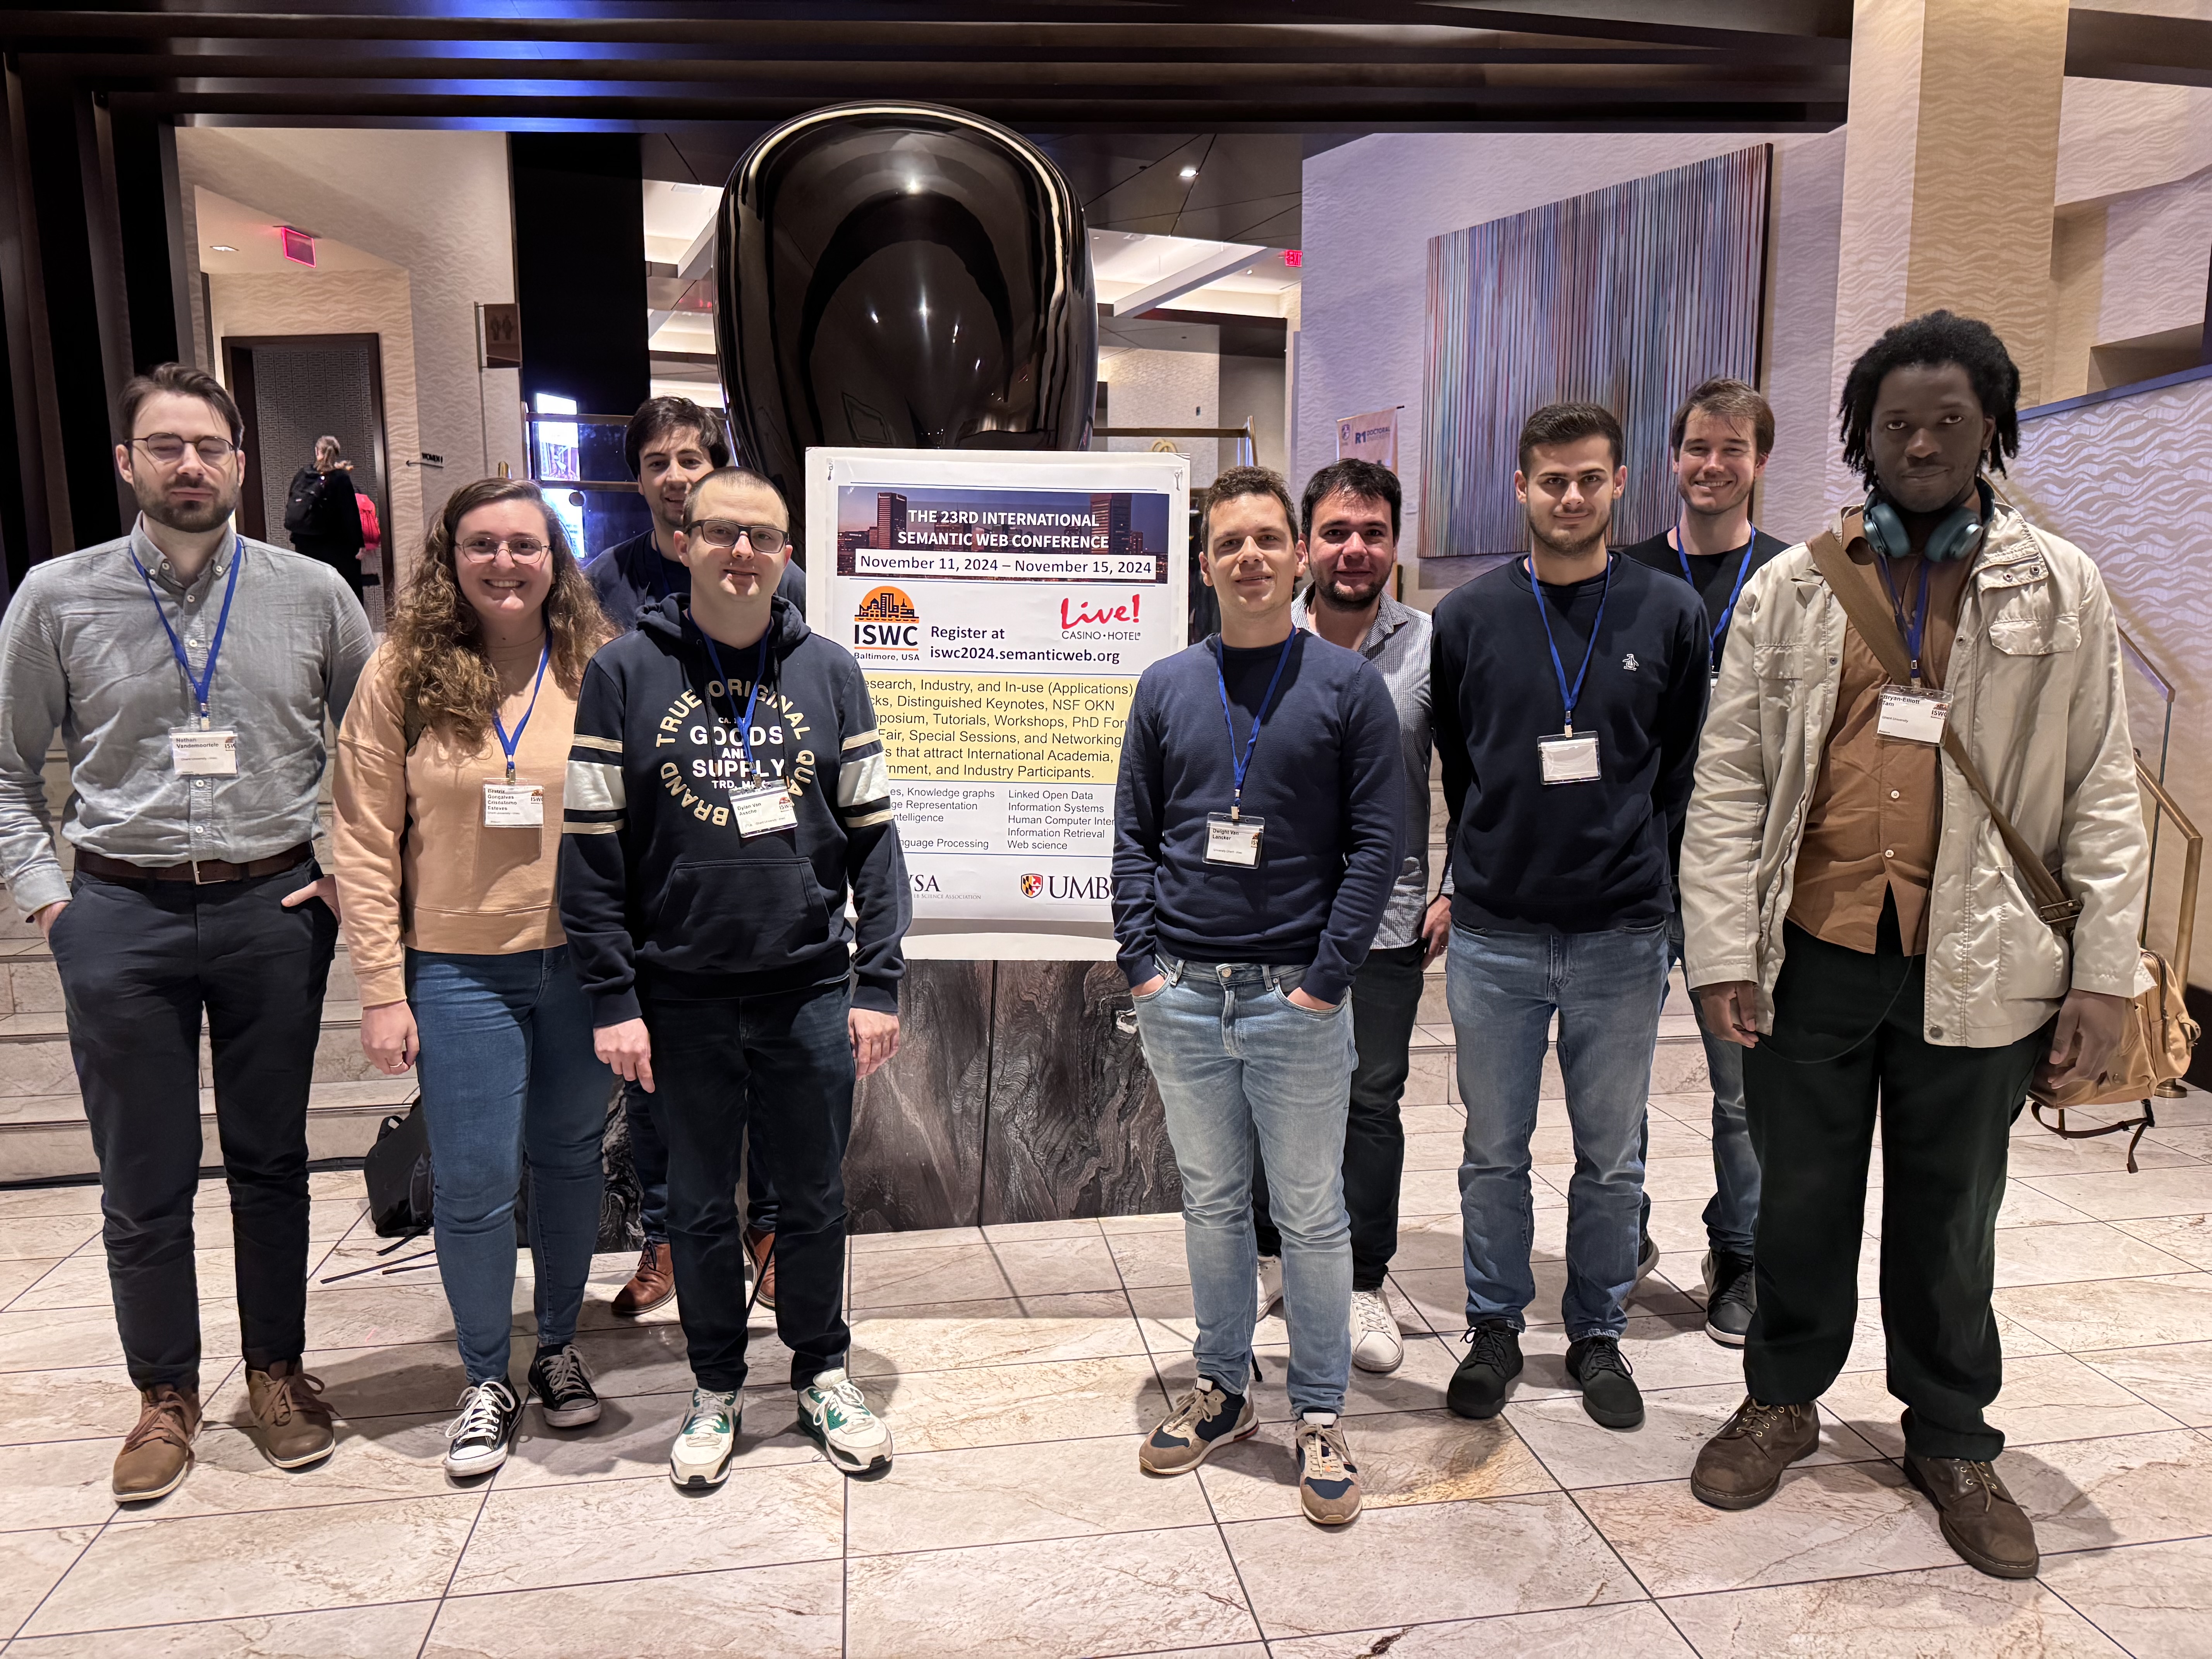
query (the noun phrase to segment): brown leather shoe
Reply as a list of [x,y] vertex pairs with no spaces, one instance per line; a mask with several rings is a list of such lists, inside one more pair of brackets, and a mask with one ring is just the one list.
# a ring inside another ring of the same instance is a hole
[[759,1305],[770,1309],[775,1307],[776,1293],[775,1266],[772,1253],[775,1234],[747,1226],[744,1235],[744,1244],[752,1260],[756,1277],[761,1281],[757,1298]]
[[303,1371],[297,1362],[274,1362],[266,1370],[246,1369],[249,1407],[264,1456],[279,1468],[296,1469],[318,1462],[330,1455],[337,1443],[332,1413],[321,1398],[322,1381]]
[[1903,1462],[1908,1479],[1937,1507],[1942,1535],[1963,1560],[1985,1574],[2008,1580],[2033,1577],[2040,1563],[2032,1523],[1988,1462],[1923,1456],[1907,1451]]
[[166,1496],[182,1483],[193,1461],[192,1444],[202,1419],[198,1388],[186,1389],[168,1383],[141,1390],[142,1414],[136,1427],[126,1438],[112,1468],[112,1489],[118,1504],[143,1503]]
[[613,1298],[612,1311],[621,1316],[636,1316],[665,1305],[676,1295],[671,1249],[665,1241],[647,1241],[633,1275]]
[[1813,1404],[1765,1405],[1748,1396],[1722,1430],[1699,1450],[1690,1480],[1693,1495],[1709,1506],[1732,1510],[1753,1508],[1772,1496],[1787,1466],[1812,1454],[1820,1441],[1817,1413]]

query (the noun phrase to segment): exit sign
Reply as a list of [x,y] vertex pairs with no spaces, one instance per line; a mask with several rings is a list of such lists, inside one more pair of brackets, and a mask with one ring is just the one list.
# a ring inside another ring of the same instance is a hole
[[288,226],[280,228],[284,257],[289,260],[311,267],[316,265],[315,239],[312,234]]

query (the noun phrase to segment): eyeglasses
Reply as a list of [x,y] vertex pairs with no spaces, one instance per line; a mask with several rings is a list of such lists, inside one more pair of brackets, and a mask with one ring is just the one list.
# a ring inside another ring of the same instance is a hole
[[501,538],[478,534],[459,543],[458,550],[462,557],[472,563],[487,564],[495,560],[503,546],[515,563],[533,564],[544,559],[550,551],[549,544],[532,537],[520,536]]
[[782,550],[788,539],[786,531],[768,525],[746,525],[726,520],[701,520],[686,527],[686,534],[698,538],[713,550],[724,550],[734,548],[740,538],[745,538],[754,554],[770,556]]
[[132,440],[134,445],[143,448],[152,459],[164,465],[173,465],[180,462],[188,447],[196,450],[202,461],[210,465],[220,465],[237,452],[238,447],[224,437],[207,436],[189,441],[171,433],[158,433]]

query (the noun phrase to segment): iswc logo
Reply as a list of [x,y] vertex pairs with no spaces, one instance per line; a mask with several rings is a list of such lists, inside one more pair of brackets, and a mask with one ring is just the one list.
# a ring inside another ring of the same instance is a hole
[[917,655],[919,652],[919,616],[910,597],[896,586],[882,586],[867,592],[854,613],[854,650],[858,653]]
[[1020,890],[1024,897],[1072,901],[1104,901],[1112,897],[1112,879],[1109,874],[1082,876],[1026,873],[1019,877]]

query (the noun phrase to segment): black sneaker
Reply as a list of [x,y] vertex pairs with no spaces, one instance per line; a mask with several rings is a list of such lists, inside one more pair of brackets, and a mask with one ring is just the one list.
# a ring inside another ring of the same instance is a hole
[[1755,1273],[1752,1259],[1721,1252],[1710,1252],[1705,1259],[1704,1272],[1709,1296],[1705,1331],[1717,1343],[1737,1348],[1745,1347],[1756,1304]]
[[1629,1429],[1639,1426],[1645,1418],[1640,1392],[1633,1381],[1631,1369],[1615,1339],[1608,1336],[1593,1336],[1571,1343],[1565,1360],[1567,1376],[1582,1386],[1586,1413],[1596,1422],[1609,1428]]
[[1468,1352],[1458,1366],[1448,1388],[1447,1402],[1453,1413],[1469,1419],[1487,1419],[1497,1415],[1504,1405],[1508,1385],[1521,1373],[1524,1363],[1516,1332],[1504,1320],[1489,1320],[1468,1332]]
[[1635,1286],[1639,1289],[1658,1266],[1661,1257],[1661,1251],[1647,1231],[1639,1235],[1639,1247],[1635,1277]]
[[556,1349],[541,1349],[529,1368],[528,1384],[542,1403],[544,1418],[550,1426],[562,1428],[579,1427],[597,1421],[601,1414],[601,1402],[593,1388],[580,1354],[572,1342]]
[[456,1417],[448,1426],[449,1447],[443,1463],[449,1474],[466,1479],[489,1473],[504,1463],[520,1421],[524,1404],[504,1378],[495,1378],[465,1389],[460,1396]]

